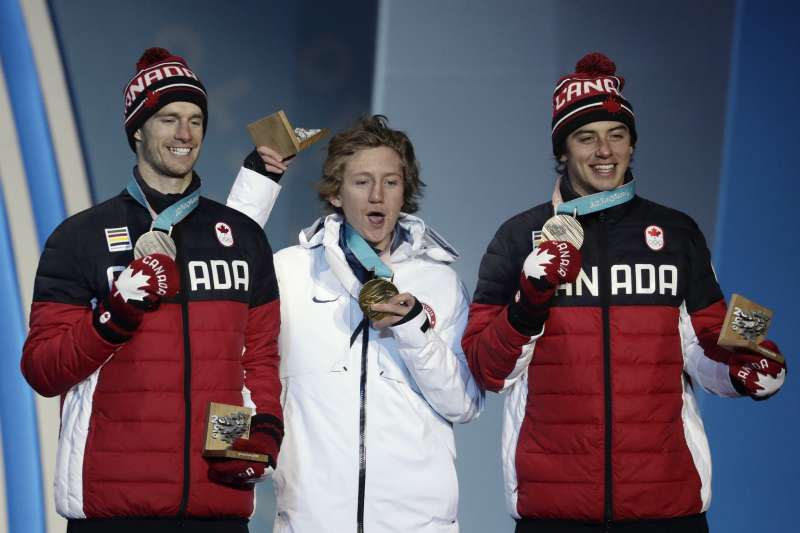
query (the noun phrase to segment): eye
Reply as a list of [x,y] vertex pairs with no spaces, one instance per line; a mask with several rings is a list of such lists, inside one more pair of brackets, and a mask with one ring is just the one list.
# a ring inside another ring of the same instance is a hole
[[192,119],[191,122],[190,122],[192,126],[198,127],[202,126],[202,119]]
[[394,187],[399,185],[400,183],[400,179],[398,178],[387,178],[385,182],[387,186],[389,186]]
[[591,136],[587,135],[588,136],[579,136],[578,138],[578,142],[583,144],[587,144],[593,142],[595,137]]

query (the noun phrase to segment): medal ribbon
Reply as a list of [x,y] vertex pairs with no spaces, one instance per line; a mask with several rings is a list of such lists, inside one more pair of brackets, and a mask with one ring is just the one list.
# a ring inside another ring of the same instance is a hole
[[374,250],[359,233],[345,221],[345,236],[346,244],[359,262],[368,270],[374,272],[375,276],[388,279],[393,277],[392,271],[383,263]]
[[[560,195],[554,196],[553,203],[556,214],[583,215],[603,210],[629,201],[635,196],[635,180],[632,180],[617,189],[608,191],[604,191],[589,195],[580,197],[567,202],[563,202]],[[557,183],[556,190],[559,191]]]
[[128,192],[136,201],[147,209],[153,219],[152,229],[157,229],[165,232],[170,233],[172,227],[178,223],[191,213],[196,208],[199,203],[200,193],[200,188],[166,208],[160,213],[156,214],[150,205],[135,178],[131,178],[126,188]]

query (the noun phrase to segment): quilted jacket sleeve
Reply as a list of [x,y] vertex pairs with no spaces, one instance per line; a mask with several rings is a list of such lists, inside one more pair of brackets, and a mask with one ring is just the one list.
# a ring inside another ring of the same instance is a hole
[[71,234],[69,220],[54,231],[46,243],[37,271],[30,317],[30,327],[28,336],[24,345],[21,363],[22,373],[33,389],[44,396],[54,396],[63,394],[97,370],[121,345],[109,343],[98,334],[92,323],[91,299],[95,296],[95,288],[91,287],[84,274],[87,270],[86,259],[75,252],[76,237]]
[[695,382],[711,393],[727,397],[739,396],[729,379],[728,361],[732,352],[718,346],[717,342],[727,309],[724,299],[712,267],[710,254],[704,237],[696,225],[692,223],[689,254],[690,279],[685,300],[681,310],[681,331],[684,348],[685,371]]
[[279,445],[283,436],[283,418],[280,400],[281,388],[279,369],[278,335],[280,330],[280,304],[271,248],[264,233],[258,229],[256,237],[256,253],[253,260],[255,266],[248,321],[245,340],[245,349],[242,361],[245,374],[245,385],[249,390],[262,426],[267,425]]
[[510,324],[508,316],[508,306],[517,290],[522,261],[529,250],[515,250],[514,234],[521,232],[510,220],[498,230],[481,261],[477,286],[462,344],[472,371],[481,387],[488,390],[499,392],[512,386],[526,370],[532,358],[536,340],[543,334],[544,329],[536,335],[530,335],[519,332]]
[[477,417],[483,408],[484,395],[470,372],[461,345],[462,333],[466,325],[468,310],[468,299],[465,288],[458,281],[456,286],[450,291],[456,299],[451,316],[441,317],[442,325],[423,331],[428,316],[423,312],[410,321],[391,327],[398,344],[399,353],[427,401],[441,416],[452,422],[467,422]]

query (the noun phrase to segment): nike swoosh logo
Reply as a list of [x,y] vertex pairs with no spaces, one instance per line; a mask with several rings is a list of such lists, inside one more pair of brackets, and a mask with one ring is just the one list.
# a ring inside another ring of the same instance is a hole
[[328,303],[336,301],[338,298],[339,297],[329,300],[321,300],[314,296],[313,298],[312,296],[312,301],[316,303]]

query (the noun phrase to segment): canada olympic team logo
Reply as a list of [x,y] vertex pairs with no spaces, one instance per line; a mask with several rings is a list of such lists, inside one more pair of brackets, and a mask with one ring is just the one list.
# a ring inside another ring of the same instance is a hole
[[215,230],[216,236],[218,240],[222,245],[226,247],[230,247],[234,244],[234,240],[233,236],[232,231],[229,225],[223,222],[219,222],[215,224]]
[[644,235],[647,246],[654,251],[660,251],[664,246],[664,233],[663,229],[655,225],[650,225],[645,230]]

